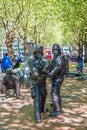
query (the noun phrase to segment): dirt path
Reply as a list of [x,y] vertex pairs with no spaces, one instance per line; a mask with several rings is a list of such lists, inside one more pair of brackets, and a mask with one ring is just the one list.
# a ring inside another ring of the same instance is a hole
[[48,113],[52,111],[52,107],[50,105],[51,101],[50,94],[50,85],[49,81],[47,82],[48,94],[46,104],[46,106],[49,110],[50,111],[42,115],[42,121],[40,124],[36,124],[34,121],[33,114],[33,101],[31,98],[29,89],[23,88],[21,89],[22,99],[16,99],[13,97],[11,97],[6,99],[3,97],[5,96],[0,94],[0,130],[87,130],[87,81],[77,81],[73,78],[66,78],[63,84],[61,89],[62,103],[63,110],[64,112],[60,115],[54,118],[50,118]]

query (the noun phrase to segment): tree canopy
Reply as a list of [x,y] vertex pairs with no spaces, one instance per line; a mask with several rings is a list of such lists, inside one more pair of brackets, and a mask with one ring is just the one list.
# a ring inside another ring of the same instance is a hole
[[4,37],[5,40],[4,41],[7,46],[8,47],[12,46],[12,42],[13,43],[15,38],[19,38],[24,41],[28,41],[28,40],[36,42],[36,44],[41,44],[46,47],[49,47],[56,42],[60,44],[66,45],[67,44],[77,44],[79,40],[81,38],[79,34],[84,34],[87,27],[87,1],[85,0],[48,0],[44,1],[40,0],[0,0],[0,39],[2,43]]

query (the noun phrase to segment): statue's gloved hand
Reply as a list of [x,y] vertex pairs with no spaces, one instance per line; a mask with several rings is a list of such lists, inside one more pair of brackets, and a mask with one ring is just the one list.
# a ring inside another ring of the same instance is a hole
[[47,76],[49,78],[51,78],[53,75],[52,71],[51,73],[48,73]]
[[32,75],[36,81],[38,79],[39,75],[37,72],[34,72]]
[[33,86],[31,89],[31,97],[34,98],[36,97],[35,90]]
[[42,74],[41,76],[42,78],[46,78],[48,76],[46,74]]
[[41,76],[43,78],[45,78],[47,76],[47,72],[46,71],[42,71]]
[[41,73],[43,74],[46,74],[47,71],[45,67],[44,70],[43,68]]

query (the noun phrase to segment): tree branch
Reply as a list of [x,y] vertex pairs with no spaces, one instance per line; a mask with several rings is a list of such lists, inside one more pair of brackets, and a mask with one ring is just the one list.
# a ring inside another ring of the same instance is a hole
[[74,50],[78,51],[79,50],[75,48],[72,44],[71,42],[70,44]]
[[2,17],[1,15],[0,18],[5,29],[6,29],[6,25],[3,18]]

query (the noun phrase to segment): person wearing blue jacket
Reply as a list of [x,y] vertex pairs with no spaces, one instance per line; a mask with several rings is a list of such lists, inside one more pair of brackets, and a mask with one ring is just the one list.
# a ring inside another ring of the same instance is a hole
[[78,72],[83,72],[83,57],[81,53],[78,55],[78,67],[77,68]]
[[13,63],[11,57],[7,54],[9,53],[6,53],[2,60],[2,72],[7,72],[5,71],[9,68],[12,68],[13,67]]

